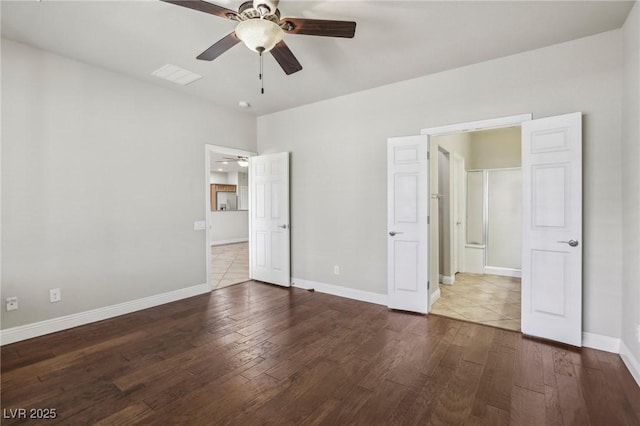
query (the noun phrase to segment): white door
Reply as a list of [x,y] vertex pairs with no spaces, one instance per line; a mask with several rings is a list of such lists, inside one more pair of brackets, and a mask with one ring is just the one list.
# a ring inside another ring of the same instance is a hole
[[289,215],[289,153],[278,153],[276,154],[249,157],[249,175],[250,221],[249,225],[250,237],[249,241],[250,251],[250,278],[256,280],[284,286],[290,286],[290,238]]
[[428,271],[428,228],[427,223],[429,190],[428,181],[428,161],[427,156],[428,136],[423,135],[388,139],[387,171],[388,175],[387,191],[388,195],[388,225],[387,229],[388,249],[388,304],[389,308],[423,313],[427,313],[429,306]]
[[529,121],[522,123],[523,230],[522,283],[522,333],[561,342],[581,347],[582,323],[582,154],[581,112],[565,115]]

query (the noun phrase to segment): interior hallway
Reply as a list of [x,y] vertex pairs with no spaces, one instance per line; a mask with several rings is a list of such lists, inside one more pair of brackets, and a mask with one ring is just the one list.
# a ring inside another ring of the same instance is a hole
[[249,280],[249,251],[248,242],[238,243],[213,246],[211,251],[212,255],[211,264],[212,284],[214,289],[221,288],[247,281]]
[[431,313],[457,319],[465,320],[511,330],[520,331],[521,279],[494,275],[483,275],[464,273],[458,273],[455,277],[455,285],[440,285],[441,296],[432,307]]

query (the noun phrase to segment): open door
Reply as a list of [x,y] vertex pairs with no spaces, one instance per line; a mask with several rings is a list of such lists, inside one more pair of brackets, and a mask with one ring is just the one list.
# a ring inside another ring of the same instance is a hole
[[522,333],[578,346],[582,344],[582,151],[581,112],[523,122],[522,127],[523,227],[522,285]]
[[422,313],[427,313],[429,308],[428,267],[428,169],[428,160],[427,156],[428,136],[423,135],[388,139],[387,173],[388,211],[388,304],[389,308]]
[[289,214],[289,153],[279,153],[275,154],[249,157],[250,220],[249,227],[250,236],[249,240],[250,278],[256,280],[283,286],[290,286],[290,239]]

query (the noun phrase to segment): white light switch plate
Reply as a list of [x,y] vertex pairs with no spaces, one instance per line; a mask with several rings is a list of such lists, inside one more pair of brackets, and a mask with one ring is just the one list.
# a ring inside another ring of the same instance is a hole
[[202,220],[200,221],[195,221],[194,224],[194,230],[205,230],[206,228],[206,221]]

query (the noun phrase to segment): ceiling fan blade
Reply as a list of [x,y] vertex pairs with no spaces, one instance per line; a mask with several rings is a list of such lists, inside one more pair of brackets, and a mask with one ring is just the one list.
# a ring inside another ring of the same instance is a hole
[[232,32],[214,44],[198,56],[197,59],[202,60],[212,61],[225,52],[240,42],[240,40],[234,32]]
[[298,18],[287,18],[281,19],[281,26],[287,33],[320,36],[334,37],[353,38],[355,34],[356,23],[349,21],[322,20]]
[[177,5],[202,12],[233,20],[237,20],[238,12],[204,1],[198,0],[161,0],[161,1]]
[[287,75],[289,75],[301,70],[303,69],[301,65],[283,40],[274,46],[274,47],[271,51],[271,53]]

